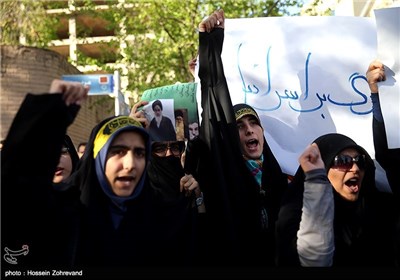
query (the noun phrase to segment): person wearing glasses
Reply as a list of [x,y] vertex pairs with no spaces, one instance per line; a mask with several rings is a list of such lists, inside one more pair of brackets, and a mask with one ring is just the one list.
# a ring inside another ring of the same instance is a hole
[[[151,181],[155,182],[153,186],[156,192],[160,194],[165,194],[165,190],[161,191],[162,187],[156,185],[167,178],[173,178],[173,180],[179,179],[179,188],[173,187],[172,189],[176,196],[177,195],[176,190],[179,190],[180,193],[184,193],[186,197],[194,196],[197,201],[198,210],[201,214],[206,210],[203,204],[202,193],[198,183],[194,177],[190,174],[185,173],[184,162],[183,158],[186,146],[185,141],[177,141],[174,139],[171,141],[164,137],[160,137],[166,141],[156,141],[151,132],[149,122],[142,111],[137,109],[149,103],[149,101],[141,100],[133,106],[129,116],[140,122],[144,128],[148,129],[152,140],[152,151],[150,159],[150,163],[147,170],[150,174]],[[169,184],[169,188],[176,185],[174,182]]]
[[391,201],[387,193],[380,192],[375,185],[375,167],[372,159],[365,149],[346,136],[338,133],[331,133],[319,137],[310,145],[306,148],[299,158],[300,165],[286,193],[282,203],[277,224],[278,256],[278,265],[282,266],[333,267],[388,266],[393,266],[392,259],[393,255],[391,241],[392,236],[390,227],[394,224],[385,213],[391,209],[385,204]]
[[150,179],[150,183],[156,194],[166,203],[182,198],[189,201],[194,198],[197,202],[198,210],[200,212],[204,212],[205,208],[201,199],[202,195],[199,185],[195,178],[190,174],[185,174],[181,159],[185,149],[185,141],[165,141],[161,142],[152,142],[152,152],[149,165],[147,171]]
[[[199,245],[198,233],[199,229],[199,216],[203,215],[206,211],[202,193],[199,184],[193,175],[185,171],[183,157],[186,146],[185,141],[169,140],[162,135],[157,139],[165,139],[156,141],[149,129],[150,136],[152,137],[151,152],[149,163],[147,167],[147,181],[155,197],[160,210],[159,211],[164,231],[164,235],[160,236],[161,240],[165,239],[160,250],[164,252],[169,252],[169,255],[165,257],[165,263],[185,265],[188,264],[193,265],[193,260],[200,258],[200,255],[196,249]],[[145,128],[149,128],[149,123],[142,111],[137,109],[149,103],[143,100],[135,104],[131,109],[130,116],[140,122]]]

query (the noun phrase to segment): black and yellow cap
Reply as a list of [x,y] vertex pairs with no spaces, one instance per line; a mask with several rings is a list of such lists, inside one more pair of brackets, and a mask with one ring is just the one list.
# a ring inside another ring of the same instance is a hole
[[246,104],[242,103],[232,106],[235,114],[235,117],[236,121],[237,121],[245,116],[251,115],[255,117],[258,122],[258,125],[262,126],[258,115],[256,111],[250,106]]

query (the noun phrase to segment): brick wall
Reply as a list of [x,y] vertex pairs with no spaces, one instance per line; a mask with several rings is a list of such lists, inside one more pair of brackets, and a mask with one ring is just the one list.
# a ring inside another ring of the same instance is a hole
[[[70,74],[81,74],[78,69],[72,65],[62,56],[56,52],[48,50],[36,48],[20,46],[7,46],[1,45],[0,104],[0,139],[5,139],[13,119],[22,101],[27,93],[39,94],[47,92],[53,79],[59,78],[63,75]],[[108,96],[89,96],[88,100],[84,103],[74,123],[69,127],[68,132],[76,146],[80,142],[87,140],[94,125],[104,118],[114,115],[114,99]]]

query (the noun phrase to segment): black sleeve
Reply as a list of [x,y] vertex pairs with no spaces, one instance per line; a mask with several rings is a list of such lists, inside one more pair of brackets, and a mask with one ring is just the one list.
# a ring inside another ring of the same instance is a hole
[[400,148],[394,149],[389,149],[386,136],[386,132],[384,122],[380,122],[373,117],[373,135],[374,141],[375,155],[376,159],[385,171],[390,185],[393,192],[399,200],[400,196],[400,178],[398,175],[400,168]]
[[24,245],[29,245],[29,252],[26,259],[31,259],[31,264],[44,259],[51,260],[51,256],[47,255],[50,242],[49,238],[51,234],[45,231],[51,229],[52,199],[52,181],[56,167],[58,163],[65,133],[69,124],[71,124],[79,109],[75,104],[67,108],[60,94],[50,94],[36,95],[28,94],[22,103],[13,121],[3,147],[1,156],[2,172],[1,176],[2,204],[2,235],[3,246],[13,250],[18,250]]
[[[243,159],[240,147],[240,140],[230,95],[225,77],[221,55],[224,36],[224,29],[217,28],[209,33],[203,31],[199,35],[199,77],[201,81],[201,95],[202,117],[199,138],[203,144],[197,164],[198,172],[198,180],[204,194],[204,201],[207,212],[207,220],[209,227],[209,262],[223,265],[250,264],[265,257],[265,252],[260,252],[259,246],[249,245],[254,244],[260,227],[259,189],[247,168]],[[246,254],[251,250],[253,250],[251,254]],[[258,249],[258,253],[253,251]]]
[[279,213],[278,220],[276,226],[277,250],[277,262],[278,266],[300,266],[299,256],[297,250],[297,233],[299,229],[301,218],[303,202],[304,185],[296,185],[292,183],[289,186],[284,196],[282,204]]

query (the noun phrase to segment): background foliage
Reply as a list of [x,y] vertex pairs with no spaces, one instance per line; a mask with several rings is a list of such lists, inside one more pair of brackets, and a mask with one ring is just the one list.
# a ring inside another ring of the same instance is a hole
[[[103,27],[113,32],[115,40],[108,43],[108,47],[104,49],[101,57],[93,59],[78,52],[78,65],[97,65],[106,72],[111,73],[115,70],[119,70],[118,65],[124,65],[126,70],[122,75],[128,76],[129,82],[127,91],[139,96],[145,89],[182,82],[188,82],[194,80],[188,69],[188,61],[196,56],[197,52],[198,38],[197,28],[198,24],[203,18],[219,8],[224,8],[226,18],[282,16],[293,15],[291,7],[302,7],[303,1],[287,0],[225,0],[217,1],[195,0],[161,0],[145,1],[131,0],[119,1],[115,0],[103,1],[84,0],[74,2],[79,9],[70,11],[69,16],[79,13],[101,18],[107,24]],[[24,45],[44,48],[48,47],[52,40],[58,39],[58,30],[66,23],[61,21],[60,15],[52,15],[46,14],[46,9],[68,8],[68,1],[53,1],[7,0],[1,2],[1,44],[17,45],[21,44],[20,37],[25,38]],[[91,30],[84,28],[78,29],[78,38],[85,38],[90,36]],[[110,9],[96,10],[95,4],[109,5]]]

